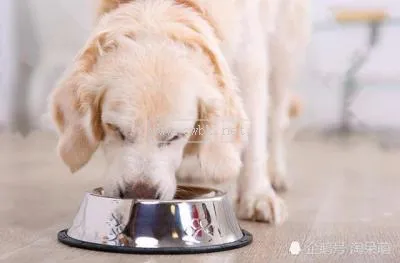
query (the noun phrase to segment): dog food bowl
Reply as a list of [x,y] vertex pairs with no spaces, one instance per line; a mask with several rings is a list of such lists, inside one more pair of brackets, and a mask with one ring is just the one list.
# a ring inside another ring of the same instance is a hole
[[214,252],[233,249],[245,246],[252,242],[252,235],[240,227],[228,197],[222,191],[206,188],[183,186],[178,186],[177,195],[175,199],[171,201],[124,199],[119,199],[104,197],[102,188],[86,194],[78,212],[70,228],[58,232],[58,240],[62,243],[74,247],[109,252],[147,254],[184,254]]

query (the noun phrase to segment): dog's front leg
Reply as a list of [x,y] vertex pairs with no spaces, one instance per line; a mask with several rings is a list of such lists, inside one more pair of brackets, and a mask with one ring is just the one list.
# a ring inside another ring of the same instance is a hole
[[277,224],[282,223],[286,217],[286,208],[283,201],[278,197],[272,187],[268,174],[268,146],[267,142],[268,134],[268,81],[268,61],[267,44],[262,33],[262,29],[258,19],[255,15],[247,18],[247,26],[244,31],[244,40],[237,59],[236,68],[240,83],[243,99],[250,123],[249,141],[244,153],[244,165],[242,173],[239,178],[237,211],[238,217],[242,219],[262,221]]
[[[273,186],[276,191],[282,192],[287,190],[288,185],[286,161],[285,132],[284,125],[282,125],[287,118],[288,120],[288,105],[290,99],[288,95],[288,89],[289,83],[288,79],[291,79],[290,70],[283,71],[282,68],[277,68],[276,63],[275,66],[271,73],[270,83],[270,91],[271,99],[269,131],[270,140],[269,145],[269,175]],[[282,63],[288,63],[287,61]]]

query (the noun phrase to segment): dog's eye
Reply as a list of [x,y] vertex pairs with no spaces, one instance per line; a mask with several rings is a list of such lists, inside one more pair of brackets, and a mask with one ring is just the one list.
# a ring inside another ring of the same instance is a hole
[[166,141],[170,142],[176,141],[184,137],[185,135],[184,133],[180,133],[175,135]]
[[112,124],[107,124],[107,127],[114,132],[120,137],[120,139],[124,141],[126,138],[126,137],[122,131],[121,130],[121,129],[116,126]]
[[161,143],[159,143],[159,147],[164,147],[169,145],[173,142],[179,140],[187,135],[186,133],[179,133],[177,134],[176,134],[164,140],[163,139]]
[[125,141],[126,140],[126,136],[122,133],[120,129],[117,130],[119,137],[120,135],[121,140]]

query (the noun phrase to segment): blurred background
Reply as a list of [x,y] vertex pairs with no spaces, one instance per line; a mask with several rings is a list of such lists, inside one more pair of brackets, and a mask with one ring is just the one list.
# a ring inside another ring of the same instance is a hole
[[[314,24],[313,37],[295,90],[304,101],[305,111],[296,126],[300,129],[333,129],[337,126],[350,126],[353,131],[373,131],[393,135],[400,126],[400,64],[398,47],[400,46],[400,21],[395,18],[400,17],[400,1],[393,0],[313,0],[312,16]],[[0,125],[25,134],[34,128],[43,128],[40,118],[46,110],[46,99],[61,72],[84,42],[92,26],[94,16],[93,11],[97,0],[1,0],[0,5],[1,18],[0,39]],[[345,9],[383,12],[385,16],[383,22],[379,23],[374,47],[366,51],[371,33],[369,22],[362,19],[353,23],[342,23],[336,19],[336,11]],[[348,70],[357,63],[357,55],[364,59],[357,69],[346,77]],[[346,82],[357,81],[357,91],[352,84],[346,86]],[[362,57],[365,51],[369,53]]]
[[[400,61],[400,0],[312,0],[313,34],[294,91],[303,100],[304,112],[293,125],[295,136],[288,148],[288,177],[293,183],[289,192],[283,196],[289,207],[289,222],[278,229],[264,224],[243,223],[244,228],[254,234],[254,243],[251,249],[208,257],[195,256],[192,262],[234,262],[233,258],[238,258],[237,262],[300,262],[289,254],[289,245],[296,240],[301,241],[302,248],[308,244],[320,244],[317,249],[343,244],[343,251],[320,251],[316,254],[303,254],[305,262],[400,262],[400,209],[398,205],[400,180]],[[64,248],[55,241],[55,233],[71,224],[84,192],[102,185],[105,162],[101,155],[97,155],[74,177],[56,154],[57,140],[49,130],[51,126],[42,116],[46,113],[47,97],[61,73],[84,43],[93,25],[96,0],[0,0],[0,257],[0,261],[9,263],[36,262],[90,262],[116,262],[112,255],[85,253]],[[132,262],[133,258],[120,256],[118,262]],[[150,256],[146,262],[168,262]],[[385,245],[386,251],[378,250],[378,244]],[[333,256],[339,261],[327,260]],[[371,253],[371,244],[376,247]],[[145,260],[137,257],[138,262]]]

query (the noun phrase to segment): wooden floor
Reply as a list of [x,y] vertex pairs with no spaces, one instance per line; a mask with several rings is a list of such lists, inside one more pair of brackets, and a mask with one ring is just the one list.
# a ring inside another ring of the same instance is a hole
[[[60,263],[145,262],[149,263],[188,262],[195,263],[264,262],[305,262],[350,262],[400,262],[400,151],[382,152],[370,138],[354,138],[344,145],[333,141],[325,141],[317,136],[308,136],[290,143],[290,168],[294,186],[284,197],[287,201],[290,212],[289,221],[279,228],[269,226],[264,224],[243,222],[241,226],[255,235],[253,245],[233,251],[203,255],[189,256],[138,256],[100,253],[74,249],[59,244],[55,238],[58,230],[68,227],[79,205],[85,191],[99,186],[101,173],[104,166],[100,154],[82,171],[72,177],[55,154],[55,140],[52,135],[37,133],[26,139],[5,134],[0,135],[0,262],[14,263]],[[301,250],[298,255],[291,255],[297,253],[296,244],[300,245]]]

